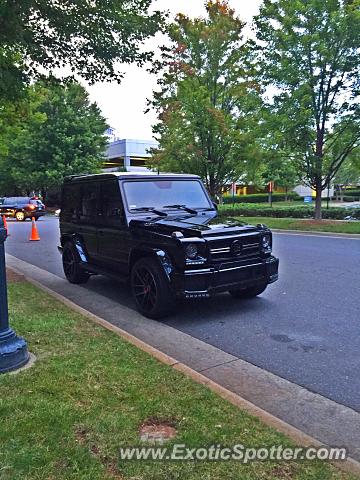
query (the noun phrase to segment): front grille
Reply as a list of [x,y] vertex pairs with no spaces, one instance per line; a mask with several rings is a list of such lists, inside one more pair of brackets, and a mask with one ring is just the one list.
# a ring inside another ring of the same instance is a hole
[[212,260],[222,260],[232,258],[240,259],[258,256],[260,253],[260,243],[259,232],[234,236],[213,238],[208,240],[208,244],[210,255]]

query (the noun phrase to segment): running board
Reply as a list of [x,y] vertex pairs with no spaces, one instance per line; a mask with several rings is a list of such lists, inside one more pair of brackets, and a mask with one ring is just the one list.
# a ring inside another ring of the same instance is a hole
[[113,279],[122,283],[126,283],[127,282],[129,277],[126,275],[116,272],[110,271],[108,270],[93,264],[85,263],[85,262],[79,264],[82,269],[93,275],[103,275]]

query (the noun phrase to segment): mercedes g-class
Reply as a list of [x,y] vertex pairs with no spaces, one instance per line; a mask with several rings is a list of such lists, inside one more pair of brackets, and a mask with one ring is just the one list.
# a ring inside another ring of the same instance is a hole
[[63,183],[60,219],[60,246],[65,276],[72,283],[79,284],[87,282],[92,274],[102,274],[130,283],[133,296],[139,312],[151,318],[160,318],[171,312],[177,299],[207,297],[218,292],[228,291],[234,298],[251,298],[262,293],[268,285],[278,279],[278,259],[272,255],[272,233],[265,225],[251,226],[232,219],[223,223],[216,223],[217,209],[211,200],[200,178],[194,175],[145,173],[141,174],[127,172],[74,176],[67,178]]

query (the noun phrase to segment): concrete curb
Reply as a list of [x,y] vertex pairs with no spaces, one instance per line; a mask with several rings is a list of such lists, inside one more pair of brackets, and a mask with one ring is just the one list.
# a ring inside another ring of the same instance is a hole
[[360,234],[354,234],[326,232],[315,231],[295,230],[291,230],[279,229],[271,228],[271,231],[276,233],[292,235],[308,236],[323,237],[336,238],[351,239],[360,240]]
[[[304,447],[313,446],[317,447],[326,445],[320,441],[269,413],[237,394],[231,391],[205,376],[152,346],[111,323],[80,306],[57,292],[52,290],[46,286],[13,267],[7,267],[7,268],[24,277],[27,281],[58,300],[71,309],[81,314],[86,318],[114,333],[138,348],[154,357],[159,361],[173,368],[182,373],[196,382],[205,386],[235,406],[244,410],[251,415],[257,417],[268,426],[289,437],[295,443]],[[345,461],[329,462],[338,468],[349,473],[360,476],[360,463],[350,457]]]

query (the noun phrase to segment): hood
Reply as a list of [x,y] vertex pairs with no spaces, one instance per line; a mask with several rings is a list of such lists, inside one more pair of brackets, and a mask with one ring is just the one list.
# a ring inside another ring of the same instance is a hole
[[179,231],[185,236],[211,237],[225,235],[237,235],[244,233],[252,232],[261,230],[261,228],[246,224],[233,219],[223,223],[215,223],[213,216],[199,214],[194,216],[187,215],[179,216],[157,217],[153,219],[135,219],[131,220],[129,226],[136,228],[144,228],[148,230],[170,235],[175,231]]

